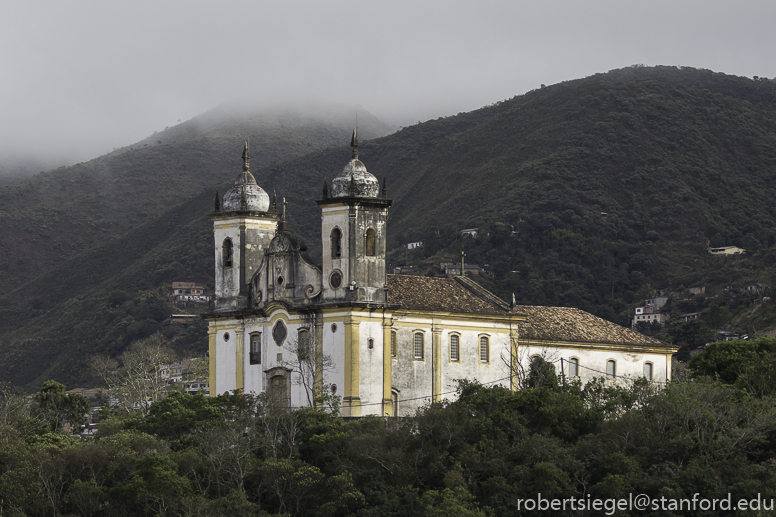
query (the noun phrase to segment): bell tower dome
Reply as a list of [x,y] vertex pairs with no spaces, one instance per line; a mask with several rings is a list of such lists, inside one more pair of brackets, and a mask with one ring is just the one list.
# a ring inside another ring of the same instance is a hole
[[351,141],[351,159],[345,166],[341,173],[332,180],[331,190],[324,181],[323,198],[317,202],[322,211],[322,261],[323,285],[322,296],[324,302],[350,301],[386,303],[386,253],[388,209],[392,202],[388,199],[385,181],[381,192],[379,182],[359,159],[357,130],[354,128]]
[[270,202],[268,194],[257,183],[249,168],[249,147],[246,141],[243,152],[243,169],[232,186],[224,195],[222,202],[216,192],[214,212],[208,214],[214,225],[215,255],[215,283],[214,312],[242,309],[248,307],[248,285],[254,273],[258,271],[264,259],[264,253],[276,231],[278,218],[277,214],[270,211]]

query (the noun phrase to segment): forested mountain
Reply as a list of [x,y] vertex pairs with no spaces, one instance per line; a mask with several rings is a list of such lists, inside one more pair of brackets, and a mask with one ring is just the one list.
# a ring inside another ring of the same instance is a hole
[[[672,309],[676,313],[707,309],[712,301],[734,320],[759,332],[776,322],[772,302],[733,293],[711,299],[725,287],[757,280],[772,285],[776,258],[776,214],[770,201],[776,192],[776,83],[693,69],[633,67],[547,87],[474,111],[418,124],[384,137],[361,142],[360,157],[378,179],[387,178],[389,196],[394,200],[389,224],[390,266],[410,262],[423,272],[436,273],[430,259],[444,257],[458,260],[463,249],[469,262],[489,266],[481,282],[506,298],[514,292],[519,303],[576,306],[625,325],[634,306],[659,287],[679,293]],[[47,222],[42,211],[34,212],[46,234],[36,226],[20,233],[27,248],[37,248],[46,235],[57,235],[54,246],[72,245],[53,268],[27,283],[18,281],[21,264],[13,270],[16,283],[0,300],[0,378],[32,387],[49,377],[71,383],[90,379],[83,360],[96,351],[118,352],[132,340],[158,328],[158,289],[179,277],[209,279],[212,275],[211,222],[206,218],[216,187],[224,191],[238,171],[242,133],[225,122],[220,128],[228,145],[217,149],[193,138],[103,157],[137,172],[149,168],[134,157],[151,156],[166,167],[166,180],[133,180],[129,172],[122,176],[123,197],[138,197],[136,211],[146,215],[143,224],[136,213],[122,226],[106,214],[108,191],[88,197],[80,225],[88,228],[81,244],[70,245],[65,221]],[[335,148],[287,153],[288,160],[263,166],[253,158],[252,168],[260,185],[287,198],[290,229],[308,243],[313,257],[320,254],[319,200],[323,181],[338,174],[349,156],[344,128]],[[715,245],[740,245],[748,250],[743,257],[711,257],[705,249],[708,241]],[[32,190],[25,207],[40,206],[30,202],[43,194],[28,182],[14,187],[19,194]],[[67,196],[60,190],[44,194],[52,214]],[[707,296],[682,299],[686,287],[707,285]],[[480,228],[477,239],[461,238],[459,228]],[[404,244],[422,240],[422,247],[408,252]],[[261,148],[260,136],[252,136],[252,149]],[[171,195],[172,178],[184,186]],[[197,196],[164,211],[190,193]],[[21,251],[6,242],[3,253]],[[80,191],[92,183],[85,175]],[[677,332],[662,337],[682,340]],[[201,191],[216,180],[224,182]],[[219,171],[204,179],[205,171]]]

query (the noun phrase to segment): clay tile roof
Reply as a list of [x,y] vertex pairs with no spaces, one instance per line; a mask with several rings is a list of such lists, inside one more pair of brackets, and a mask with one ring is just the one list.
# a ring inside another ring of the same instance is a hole
[[397,304],[406,309],[460,313],[493,314],[505,315],[510,313],[527,317],[519,325],[519,340],[529,340],[561,342],[594,343],[654,347],[673,347],[671,345],[608,321],[576,308],[518,305],[511,311],[508,304],[468,278],[455,277],[441,278],[406,275],[388,275],[388,303]]
[[[503,302],[483,289],[479,296],[474,291],[455,278],[444,278],[407,275],[387,275],[388,283],[388,303],[397,304],[406,309],[450,312],[459,313],[494,314],[509,314]],[[489,301],[487,295],[492,296]]]
[[671,345],[608,321],[576,308],[536,306],[517,306],[515,311],[527,315],[527,319],[520,324],[519,339],[550,341],[601,343],[658,347],[673,347]]

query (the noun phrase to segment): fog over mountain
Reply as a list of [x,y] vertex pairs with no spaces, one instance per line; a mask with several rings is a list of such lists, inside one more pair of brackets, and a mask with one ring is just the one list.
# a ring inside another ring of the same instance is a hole
[[646,3],[562,1],[547,3],[495,0],[478,2],[448,1],[371,3],[349,1],[280,3],[237,1],[225,3],[190,1],[108,3],[84,0],[66,4],[22,2],[4,3],[0,26],[0,114],[0,176],[35,171],[39,168],[85,161],[147,137],[226,102],[242,98],[283,104],[311,98],[362,106],[387,124],[403,125],[478,108],[550,84],[636,63],[693,66],[742,76],[776,77],[776,63],[772,58],[776,35],[770,26],[776,12],[776,4],[769,1],[692,1],[679,3],[659,0]]

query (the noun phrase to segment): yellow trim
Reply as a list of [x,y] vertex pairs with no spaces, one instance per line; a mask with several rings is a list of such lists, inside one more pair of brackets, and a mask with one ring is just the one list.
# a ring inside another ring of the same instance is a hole
[[345,387],[343,401],[343,416],[361,416],[361,409],[359,393],[360,341],[359,337],[360,323],[357,318],[351,317],[344,318],[345,344]]
[[209,343],[208,348],[209,352],[208,365],[208,375],[210,390],[210,397],[214,397],[217,395],[216,382],[216,351],[217,329],[215,324],[211,323],[208,329],[208,333]]
[[[474,332],[498,334],[509,334],[509,327],[508,323],[503,323],[496,326],[492,325],[470,325],[451,324],[445,321],[437,322],[446,332]],[[394,318],[395,323],[394,327],[401,329],[413,329],[419,326],[426,326],[430,328],[433,320],[429,318],[425,321],[419,321],[415,319],[411,320],[397,320]]]
[[238,389],[242,392],[244,392],[244,369],[245,365],[244,348],[244,337],[243,339],[244,329],[240,331],[236,328],[234,332],[235,334],[236,370],[235,374],[236,384],[236,389]]
[[391,348],[392,322],[390,318],[383,319],[383,416],[393,416],[392,381],[392,359],[394,358],[391,353]]
[[441,337],[442,329],[437,326],[432,326],[432,402],[441,402],[442,382]]
[[[322,216],[348,215],[348,212],[347,208],[346,209],[323,207],[322,210]],[[341,206],[345,207],[349,205],[343,203],[336,206]]]
[[394,312],[394,317],[400,317],[421,316],[427,318],[435,318],[440,319],[447,318],[464,320],[469,321],[481,321],[486,320],[490,322],[516,323],[527,319],[527,315],[517,314],[511,314],[507,315],[499,314],[456,313],[452,312],[440,312],[419,310],[401,309]]
[[510,382],[512,391],[517,391],[519,388],[519,379],[518,375],[519,369],[519,327],[515,326],[514,328],[510,327],[510,331],[509,335],[511,352]]
[[[290,324],[290,315],[286,313],[285,306],[277,302],[273,301],[273,302],[268,303],[264,310],[267,312],[274,312],[271,317],[271,318],[267,320],[270,327],[279,319],[282,319],[286,324]],[[296,319],[301,320],[301,317]]]

